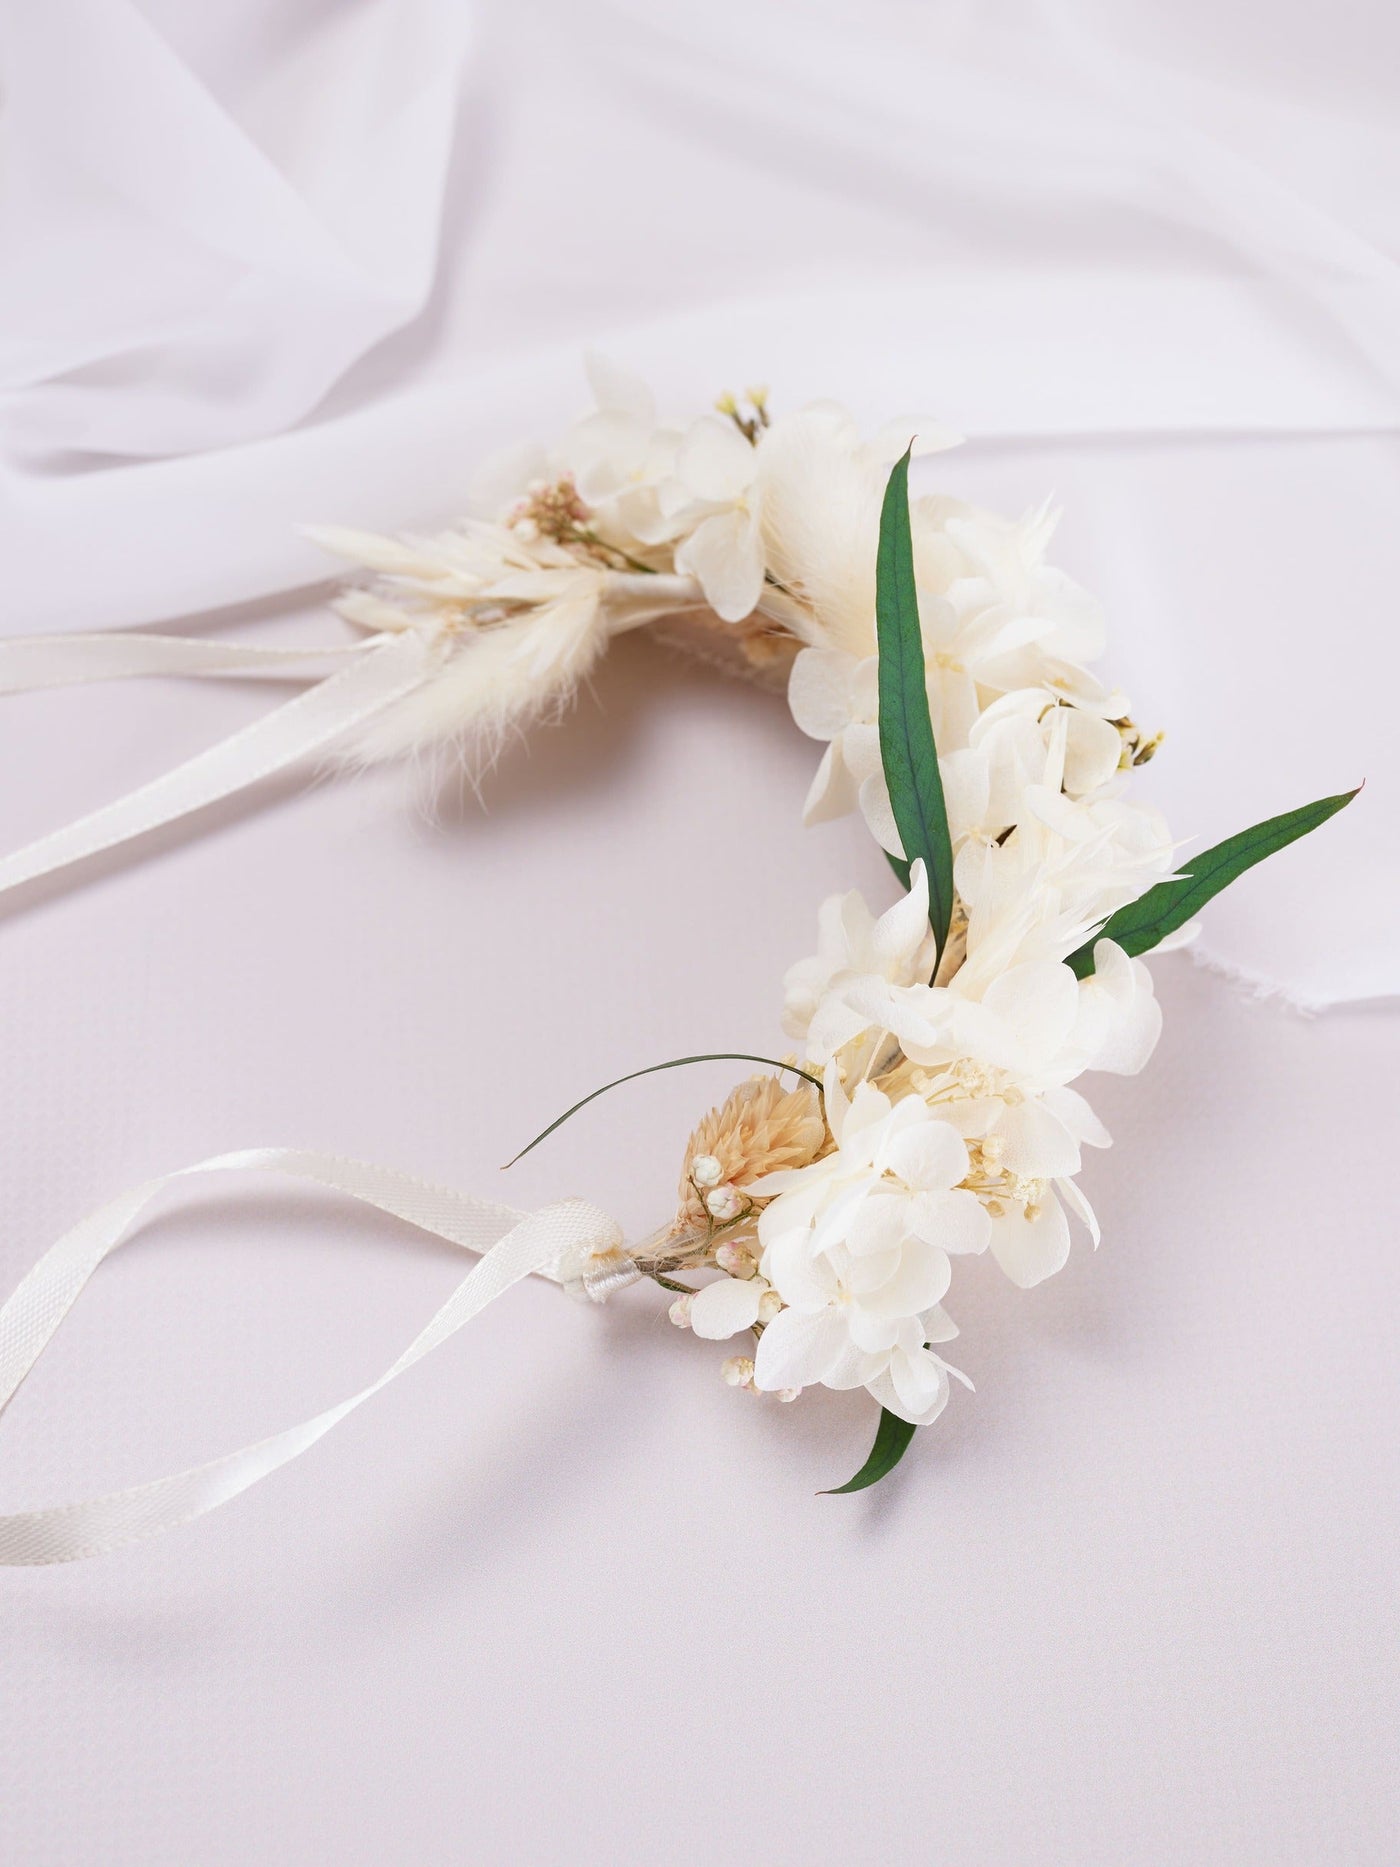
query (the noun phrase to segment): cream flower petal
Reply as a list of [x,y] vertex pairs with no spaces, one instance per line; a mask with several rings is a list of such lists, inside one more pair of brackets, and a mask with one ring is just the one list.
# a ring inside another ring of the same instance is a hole
[[756,524],[750,515],[737,509],[707,517],[675,553],[676,569],[697,579],[709,604],[723,621],[739,621],[750,615],[758,603],[763,587],[764,561],[761,538]]
[[971,1192],[954,1190],[919,1194],[909,1202],[911,1231],[920,1238],[937,1245],[946,1252],[959,1255],[978,1254],[986,1249],[990,1239],[990,1221],[979,1200]]
[[856,672],[860,665],[854,657],[841,650],[808,647],[801,650],[795,658],[789,677],[788,700],[792,716],[800,731],[812,738],[830,740],[843,731],[855,715],[853,689]]
[[873,1145],[877,1137],[877,1131],[892,1113],[892,1104],[886,1095],[871,1084],[863,1082],[857,1086],[837,1136],[842,1149],[849,1150],[857,1148],[867,1141]]
[[827,996],[813,1015],[808,1030],[808,1060],[824,1065],[845,1045],[869,1028],[869,1020],[840,998]]
[[908,1235],[906,1201],[897,1194],[878,1193],[864,1199],[844,1228],[844,1242],[854,1258],[861,1258],[887,1253],[897,1253]]
[[898,1341],[902,1318],[897,1316],[882,1317],[863,1304],[846,1312],[846,1325],[852,1343],[863,1352],[879,1356],[887,1355]]
[[764,1249],[761,1267],[763,1276],[778,1292],[785,1304],[802,1313],[816,1313],[825,1309],[836,1294],[836,1282],[827,1261],[813,1251],[810,1232],[794,1231],[782,1234]]
[[1103,1148],[1112,1145],[1111,1136],[1083,1096],[1066,1086],[1052,1086],[1042,1093],[1041,1100],[1045,1108],[1053,1114],[1080,1144]]
[[824,1202],[814,1221],[812,1232],[812,1247],[815,1252],[827,1251],[846,1244],[852,1222],[865,1206],[871,1193],[871,1177],[868,1173],[859,1175],[834,1191],[829,1199]]
[[856,961],[870,949],[877,923],[876,919],[859,890],[853,890],[838,898],[839,904],[837,924],[842,956],[849,961]]
[[867,1389],[879,1403],[897,1416],[916,1426],[931,1424],[938,1416],[946,1405],[950,1390],[946,1376],[927,1406],[923,1410],[912,1409],[895,1384],[891,1371],[888,1367],[884,1372],[866,1383]]
[[940,1304],[928,1310],[920,1318],[924,1339],[930,1343],[940,1343],[955,1339],[959,1332],[958,1327]]
[[871,778],[883,778],[883,766],[878,725],[862,717],[857,719],[845,729],[842,735],[843,755],[856,780],[862,783]]
[[890,1372],[895,1389],[906,1410],[906,1415],[924,1419],[941,1411],[948,1398],[949,1384],[947,1371],[940,1359],[927,1351],[921,1349],[911,1352],[901,1350],[891,1357]]
[[856,1329],[855,1314],[896,1320],[918,1315],[941,1302],[951,1283],[951,1264],[943,1251],[920,1240],[909,1240],[900,1254],[897,1272],[877,1289],[862,1295],[852,1321],[853,1335]]
[[694,422],[685,435],[675,462],[677,475],[697,498],[716,503],[736,501],[752,483],[756,469],[755,449],[729,421],[718,416],[705,416]]
[[1103,1034],[1088,1067],[1124,1075],[1136,1074],[1151,1057],[1162,1028],[1162,1012],[1154,996],[1150,972],[1139,960],[1130,959],[1114,942],[1100,939],[1095,945],[1095,971],[1080,987],[1081,995],[1091,1004],[1101,1008],[1104,1016]]
[[1079,1145],[1064,1124],[1038,1100],[1028,1100],[1006,1110],[996,1124],[995,1134],[1004,1143],[1000,1164],[1012,1173],[1028,1178],[1047,1178],[1076,1173],[1081,1165]]
[[840,741],[835,739],[826,748],[803,804],[802,821],[807,826],[834,820],[849,814],[858,805],[858,790],[844,761]]
[[1062,1268],[1069,1254],[1070,1240],[1068,1225],[1061,1207],[1055,1197],[1048,1197],[1034,1220],[1027,1220],[1019,1208],[1011,1208],[992,1221],[991,1252],[1012,1282],[1023,1288],[1032,1287]]
[[985,993],[982,1002],[1014,1031],[1024,1050],[1038,1057],[1054,1056],[1068,1039],[1079,1011],[1079,984],[1069,967],[1051,962],[1026,962],[1013,966],[994,980]]
[[760,1302],[768,1287],[764,1279],[757,1277],[745,1280],[724,1276],[698,1290],[690,1303],[690,1325],[696,1335],[709,1340],[723,1340],[749,1328],[758,1320]]
[[828,1370],[836,1367],[848,1348],[848,1338],[840,1310],[830,1307],[814,1314],[805,1314],[786,1308],[766,1326],[755,1353],[755,1385],[766,1390],[806,1386],[822,1382]]
[[[988,754],[978,748],[968,747],[939,758],[939,764],[951,837],[955,842],[990,823],[991,787],[992,766]],[[1006,815],[1003,822],[1008,823],[1012,820]]]
[[968,1174],[970,1164],[966,1145],[958,1132],[946,1122],[925,1118],[894,1137],[889,1143],[884,1156],[887,1167],[912,1190],[923,1192],[943,1191],[955,1186]]
[[[909,891],[873,925],[869,945],[873,968],[888,978],[912,982],[911,976],[932,968],[933,937],[930,925],[927,874],[922,858],[916,858],[911,866]],[[926,949],[928,957],[928,968],[918,964]]]
[[863,1386],[883,1368],[888,1358],[887,1351],[870,1352],[859,1347],[848,1337],[843,1349],[828,1368],[822,1379],[822,1384],[835,1390],[848,1390]]
[[1123,743],[1116,726],[1094,715],[1073,708],[1067,712],[1067,730],[1064,767],[1064,787],[1072,795],[1084,795],[1111,781],[1116,774],[1123,749]]
[[847,1294],[860,1301],[887,1283],[898,1271],[905,1240],[901,1237],[893,1247],[881,1251],[875,1250],[863,1253],[849,1253],[841,1265],[839,1285]]
[[1071,1211],[1089,1230],[1093,1244],[1096,1249],[1101,1241],[1101,1230],[1095,1214],[1087,1198],[1074,1180],[1069,1178],[1060,1178],[1055,1181],[1057,1192]]
[[891,855],[903,858],[904,850],[883,775],[875,774],[863,780],[859,787],[859,807],[869,830],[881,848]]

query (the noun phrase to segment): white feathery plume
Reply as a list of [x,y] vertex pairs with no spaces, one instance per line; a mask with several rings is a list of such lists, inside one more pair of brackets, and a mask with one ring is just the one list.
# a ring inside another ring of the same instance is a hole
[[347,590],[334,605],[344,618],[378,634],[416,631],[432,642],[437,668],[422,685],[362,725],[341,747],[342,756],[365,764],[455,747],[474,777],[496,760],[510,735],[563,710],[614,634],[697,605],[701,599],[690,581],[665,574],[619,572],[544,537],[524,538],[507,526],[469,521],[459,529],[428,537],[388,537],[336,528],[318,528],[310,534],[318,542],[378,574],[372,587]]

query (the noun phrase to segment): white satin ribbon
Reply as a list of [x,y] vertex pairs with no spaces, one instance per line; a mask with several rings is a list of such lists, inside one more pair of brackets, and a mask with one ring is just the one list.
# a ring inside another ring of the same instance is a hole
[[312,677],[360,659],[387,636],[358,639],[344,645],[319,648],[279,648],[137,632],[105,631],[59,635],[0,638],[0,695],[146,676],[268,675],[274,678]]
[[266,1148],[223,1154],[152,1179],[122,1194],[78,1223],[44,1254],[0,1310],[0,1414],[7,1406],[100,1263],[122,1240],[156,1194],[177,1181],[208,1173],[235,1170],[273,1171],[350,1196],[483,1256],[421,1332],[378,1378],[343,1401],[291,1428],[204,1464],[133,1488],[75,1503],[0,1517],[0,1565],[33,1565],[77,1560],[149,1538],[207,1513],[301,1454],[361,1404],[440,1345],[518,1281],[533,1273],[560,1281],[560,1265],[572,1254],[614,1248],[622,1241],[619,1229],[604,1211],[580,1199],[563,1200],[528,1214],[439,1187],[387,1168],[296,1149]]
[[100,634],[0,640],[0,694],[54,686],[156,674],[194,675],[297,674],[331,663],[337,669],[309,689],[221,742],[135,790],[0,859],[0,893],[131,840],[229,796],[322,751],[421,685],[434,669],[432,645],[415,633],[375,635],[345,649],[312,651],[263,648],[148,635]]

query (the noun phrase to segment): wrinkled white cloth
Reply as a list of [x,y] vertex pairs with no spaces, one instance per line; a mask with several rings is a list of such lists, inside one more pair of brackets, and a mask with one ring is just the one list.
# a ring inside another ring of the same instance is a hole
[[[5,185],[0,205],[0,541],[7,633],[144,626],[317,584],[329,567],[298,524],[422,525],[451,515],[487,454],[558,426],[581,402],[578,352],[590,342],[645,373],[680,412],[758,377],[785,403],[833,393],[873,422],[902,407],[930,408],[974,439],[936,467],[940,484],[1006,505],[1056,491],[1068,505],[1067,568],[1110,598],[1114,675],[1171,738],[1151,781],[1188,848],[1366,775],[1370,789],[1351,813],[1212,909],[1203,952],[1229,970],[1315,1006],[1400,990],[1400,888],[1392,802],[1400,766],[1385,711],[1398,657],[1384,614],[1400,557],[1391,522],[1400,471],[1400,147],[1390,86],[1400,27],[1363,6],[1262,8],[1028,0],[998,9],[791,0],[470,6],[451,0],[181,7],[168,0],[58,0],[3,9]],[[1298,902],[1327,902],[1325,943]]]

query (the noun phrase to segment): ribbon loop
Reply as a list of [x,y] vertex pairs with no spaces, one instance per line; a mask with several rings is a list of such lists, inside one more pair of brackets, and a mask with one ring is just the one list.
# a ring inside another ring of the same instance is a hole
[[384,1167],[303,1150],[264,1148],[219,1155],[144,1182],[85,1217],[44,1254],[0,1310],[0,1413],[7,1406],[103,1259],[124,1240],[137,1218],[163,1189],[183,1179],[218,1171],[262,1170],[317,1184],[393,1214],[438,1237],[484,1255],[395,1362],[370,1384],[309,1420],[197,1467],[89,1500],[0,1517],[0,1565],[34,1565],[76,1560],[151,1537],[214,1509],[305,1451],[362,1403],[439,1346],[514,1284],[532,1273],[559,1282],[559,1267],[583,1250],[615,1247],[621,1237],[615,1222],[597,1206],[572,1198],[528,1214],[439,1187]]

